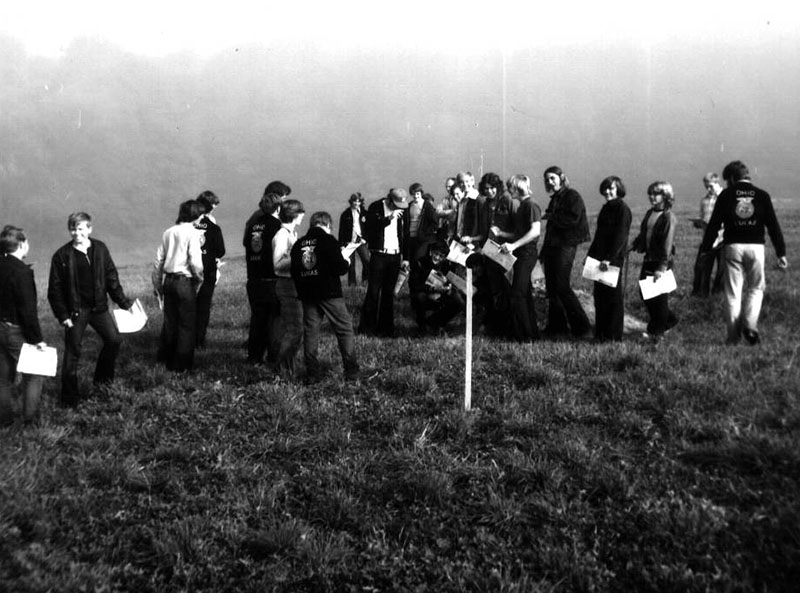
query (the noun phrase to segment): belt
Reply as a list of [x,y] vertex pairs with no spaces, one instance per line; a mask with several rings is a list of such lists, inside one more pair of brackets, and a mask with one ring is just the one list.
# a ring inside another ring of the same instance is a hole
[[166,272],[165,277],[171,279],[182,279],[191,280],[191,277],[183,274],[175,273],[167,273]]
[[395,250],[375,249],[372,250],[372,252],[375,253],[390,255],[400,255],[400,252]]

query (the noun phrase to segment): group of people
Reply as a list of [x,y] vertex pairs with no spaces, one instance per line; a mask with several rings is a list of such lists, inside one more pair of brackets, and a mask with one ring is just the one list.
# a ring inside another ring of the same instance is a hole
[[[597,341],[621,340],[624,327],[624,282],[594,281],[595,324],[593,328],[570,282],[578,246],[591,238],[584,200],[559,167],[553,166],[543,171],[542,180],[550,199],[544,211],[532,197],[531,180],[527,175],[514,175],[504,183],[495,173],[484,173],[476,189],[474,177],[467,171],[445,180],[447,194],[439,203],[416,182],[406,191],[398,187],[365,208],[360,194],[351,195],[350,206],[340,217],[340,244],[359,242],[360,248],[351,256],[349,279],[355,284],[356,252],[362,261],[362,281],[368,283],[359,328],[365,334],[389,337],[394,335],[394,300],[399,279],[408,273],[411,304],[420,333],[437,333],[464,308],[464,295],[456,286],[459,268],[446,258],[452,241],[475,251],[469,265],[476,269],[475,298],[483,312],[482,325],[487,334],[524,342],[541,338],[532,291],[531,272],[541,258],[547,301],[547,319],[541,332],[547,338],[593,338]],[[728,343],[735,343],[743,338],[752,345],[760,341],[757,325],[764,288],[764,235],[768,233],[776,250],[779,268],[787,267],[784,239],[769,194],[753,185],[746,164],[734,160],[723,170],[724,191],[717,174],[709,173],[703,180],[707,192],[701,203],[701,217],[694,222],[704,233],[694,268],[693,296],[704,296],[724,290]],[[608,176],[598,187],[604,200],[587,256],[599,261],[599,270],[622,269],[631,251],[643,254],[639,279],[657,282],[674,266],[676,220],[673,208],[675,197],[671,183],[656,180],[646,189],[650,205],[629,247],[632,213],[625,201],[626,189],[620,177]],[[679,321],[669,305],[669,291],[643,301],[649,317],[644,337],[656,343]],[[480,255],[491,240],[501,252],[515,255],[511,273],[493,258]],[[538,242],[546,222],[546,229],[540,252]],[[717,270],[712,284],[711,277],[715,262]]]
[[[306,236],[297,237],[305,212],[302,202],[290,198],[291,188],[280,180],[267,184],[257,210],[246,222],[243,239],[247,271],[247,295],[251,310],[246,357],[253,364],[267,363],[287,379],[297,378],[296,359],[302,343],[307,382],[317,381],[323,373],[318,354],[321,323],[327,318],[337,338],[346,381],[359,378],[353,320],[344,300],[340,277],[347,273],[350,284],[356,284],[355,260],[358,256],[367,288],[360,316],[359,333],[387,337],[394,336],[394,302],[400,276],[408,276],[411,303],[420,332],[440,332],[465,306],[462,268],[447,258],[454,241],[474,253],[467,261],[477,270],[476,293],[486,333],[526,343],[541,338],[530,278],[540,256],[543,265],[547,299],[547,320],[541,333],[548,337],[592,335],[597,342],[623,338],[624,283],[594,282],[595,331],[569,282],[578,246],[591,238],[584,201],[559,167],[545,169],[541,179],[551,199],[543,212],[533,197],[530,177],[514,174],[505,183],[495,173],[485,173],[476,188],[474,176],[465,172],[446,180],[447,195],[438,203],[416,182],[407,191],[397,187],[365,208],[362,196],[355,192],[339,220],[338,239],[333,234],[333,219],[327,211],[313,212]],[[785,242],[769,194],[752,183],[746,164],[734,160],[723,169],[724,190],[715,173],[703,178],[707,190],[696,225],[705,231],[696,258],[693,294],[701,296],[723,290],[728,343],[759,343],[758,321],[765,285],[765,236],[768,232],[782,269],[788,267]],[[212,214],[221,201],[212,191],[180,204],[177,222],[162,234],[151,279],[164,315],[157,357],[170,371],[191,371],[196,348],[205,346],[211,303],[225,247],[221,231]],[[98,387],[111,383],[122,339],[108,307],[109,296],[121,309],[132,309],[106,244],[92,237],[92,217],[76,211],[67,220],[71,240],[56,251],[51,260],[47,298],[65,334],[60,397],[63,406],[77,406],[82,397],[77,374],[85,328],[92,327],[103,341],[92,378]],[[23,229],[8,224],[0,233],[0,425],[12,422],[17,415],[28,423],[37,419],[43,378],[36,375],[15,376],[23,343],[45,348],[38,318],[36,288],[32,271],[23,261],[30,247]],[[649,208],[630,247],[631,210],[625,202],[626,189],[620,177],[608,176],[598,187],[604,200],[587,256],[599,261],[599,269],[622,268],[630,250],[644,254],[639,279],[658,281],[674,264],[676,219],[672,209],[675,197],[671,184],[658,180],[648,187]],[[666,293],[644,301],[648,312],[647,337],[656,341],[677,323]],[[511,271],[483,253],[488,241],[515,258]],[[546,222],[541,251],[537,248]],[[710,279],[716,261],[716,280]]]

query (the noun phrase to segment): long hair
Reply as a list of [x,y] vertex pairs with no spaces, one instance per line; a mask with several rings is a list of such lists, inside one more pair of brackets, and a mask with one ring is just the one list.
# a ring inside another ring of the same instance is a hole
[[647,191],[648,195],[663,195],[664,209],[666,211],[670,210],[673,206],[675,199],[673,187],[670,183],[663,181],[655,181],[649,185]]
[[619,177],[615,176],[609,176],[604,179],[601,183],[599,187],[599,192],[601,195],[605,195],[605,191],[613,185],[615,185],[617,189],[617,198],[624,198],[626,195],[626,189],[623,183]]

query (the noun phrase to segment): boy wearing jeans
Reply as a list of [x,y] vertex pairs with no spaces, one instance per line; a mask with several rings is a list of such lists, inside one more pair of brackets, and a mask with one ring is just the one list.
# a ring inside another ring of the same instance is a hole
[[303,307],[304,339],[304,354],[308,381],[319,380],[321,373],[318,357],[320,330],[323,318],[327,318],[337,337],[340,352],[343,360],[345,381],[358,379],[359,366],[355,354],[355,337],[351,316],[343,299],[340,277],[349,270],[349,260],[343,257],[338,243],[332,234],[332,218],[328,212],[316,212],[311,216],[309,232],[295,243],[291,250],[291,274]]

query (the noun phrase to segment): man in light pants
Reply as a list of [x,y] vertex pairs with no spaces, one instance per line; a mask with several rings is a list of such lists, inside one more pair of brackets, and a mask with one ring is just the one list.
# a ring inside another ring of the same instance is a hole
[[725,270],[724,289],[727,332],[727,344],[737,344],[742,336],[753,346],[761,341],[757,326],[765,285],[765,229],[768,233],[778,256],[778,266],[783,269],[787,267],[786,248],[780,226],[768,193],[752,184],[747,166],[740,161],[733,161],[725,167],[722,174],[727,186],[718,197],[700,248],[701,252],[710,252],[720,227],[724,224],[723,235]]

